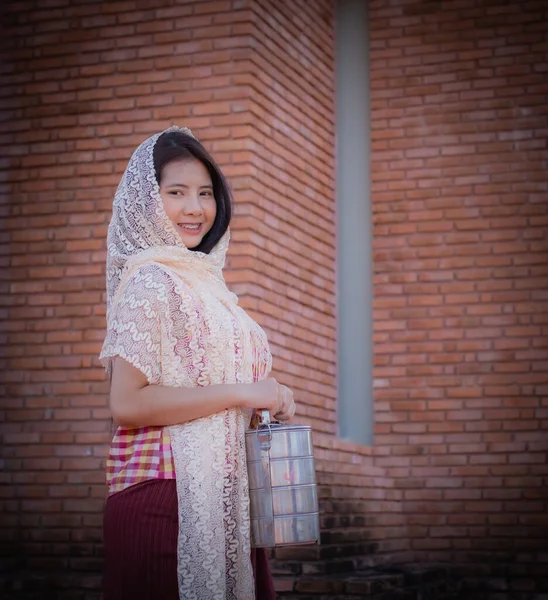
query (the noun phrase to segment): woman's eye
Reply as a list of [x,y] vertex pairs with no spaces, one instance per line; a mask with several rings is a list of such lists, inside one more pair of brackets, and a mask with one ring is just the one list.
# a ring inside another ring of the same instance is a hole
[[182,195],[182,192],[179,190],[173,190],[169,192],[171,194],[169,195],[177,196]]
[[208,191],[205,191],[200,194],[204,196],[210,197],[212,196],[212,192]]

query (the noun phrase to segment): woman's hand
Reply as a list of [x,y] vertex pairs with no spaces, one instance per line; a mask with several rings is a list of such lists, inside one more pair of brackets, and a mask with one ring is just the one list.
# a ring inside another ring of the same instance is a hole
[[279,384],[280,392],[282,400],[281,405],[278,411],[273,414],[274,419],[281,421],[285,421],[293,417],[296,408],[293,396],[293,392],[287,387]]
[[259,382],[248,384],[244,384],[244,393],[241,399],[241,405],[245,407],[254,409],[257,411],[268,410],[274,419],[284,421],[289,419],[295,414],[295,404],[292,391],[285,386],[280,384],[273,378],[268,378]]

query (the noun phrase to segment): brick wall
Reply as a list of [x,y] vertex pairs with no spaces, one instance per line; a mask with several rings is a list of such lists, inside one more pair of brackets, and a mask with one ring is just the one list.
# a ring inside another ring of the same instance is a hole
[[545,2],[385,2],[374,0],[370,8],[375,290],[375,377],[377,466],[385,468],[403,494],[403,506],[414,556],[420,559],[475,562],[490,569],[493,563],[510,564],[504,572],[522,575],[529,562],[529,572],[546,573],[548,408],[548,103],[548,14]]
[[[546,472],[547,186],[546,50],[540,2],[433,3],[371,2],[371,58],[375,280],[375,376],[376,444],[374,449],[341,442],[336,437],[334,107],[334,13],[332,0],[248,0],[145,3],[140,0],[108,3],[14,1],[6,7],[0,66],[1,171],[2,365],[5,373],[2,406],[2,539],[11,555],[5,565],[15,573],[11,584],[45,595],[66,588],[75,597],[95,597],[101,562],[101,513],[104,496],[104,460],[111,432],[105,380],[97,359],[104,331],[104,243],[114,189],[134,147],[148,135],[173,123],[189,125],[216,157],[231,181],[238,202],[226,278],[245,306],[267,328],[275,357],[275,374],[294,389],[300,406],[297,421],[313,424],[324,528],[322,549],[307,548],[300,556],[330,560],[376,553],[375,561],[411,559],[514,562],[518,570],[540,558]],[[279,559],[293,558],[296,553],[279,551]]]

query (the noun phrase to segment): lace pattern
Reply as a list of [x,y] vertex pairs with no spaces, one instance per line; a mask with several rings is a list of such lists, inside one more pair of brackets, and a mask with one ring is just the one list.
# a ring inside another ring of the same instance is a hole
[[[176,387],[206,386],[221,383],[249,382],[266,377],[271,369],[271,358],[265,333],[237,304],[237,297],[227,289],[222,274],[229,237],[228,232],[209,255],[186,249],[164,212],[154,174],[152,152],[158,135],[144,142],[133,155],[116,194],[108,238],[107,281],[107,334],[100,358],[108,369],[114,356],[121,356],[143,372],[150,383]],[[178,568],[180,598],[187,600],[249,600],[254,597],[254,585],[250,559],[249,500],[245,453],[245,432],[251,415],[239,409],[233,409],[169,428],[175,467],[179,509]]]

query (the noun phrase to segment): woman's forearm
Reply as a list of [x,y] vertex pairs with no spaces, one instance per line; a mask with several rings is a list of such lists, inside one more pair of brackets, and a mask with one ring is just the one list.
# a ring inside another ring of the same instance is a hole
[[159,385],[149,385],[146,376],[128,362],[118,357],[113,362],[110,398],[110,410],[116,425],[133,428],[156,426],[160,427],[178,424],[214,414],[230,408],[241,407],[254,410],[267,409],[274,415],[278,414],[283,418],[289,418],[294,412],[293,394],[284,386],[280,386],[273,377],[253,383],[216,384],[202,387],[170,387]]
[[148,385],[134,391],[129,396],[125,390],[117,391],[114,382],[111,392],[111,411],[114,421],[120,426],[136,428],[147,426],[167,426],[181,423],[207,416],[238,405],[238,388],[241,384],[222,384],[192,388],[170,387],[155,385]]

